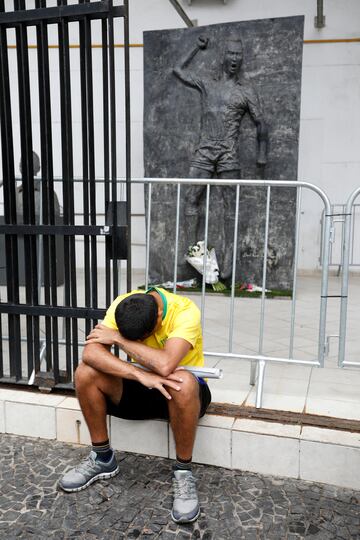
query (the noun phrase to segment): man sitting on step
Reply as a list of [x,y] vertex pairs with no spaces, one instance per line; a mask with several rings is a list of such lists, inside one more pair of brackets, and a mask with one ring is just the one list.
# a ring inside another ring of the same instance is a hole
[[[192,301],[185,297],[172,294],[160,288],[150,288],[146,293],[138,291],[119,296],[111,305],[102,324],[98,324],[91,332],[87,338],[82,361],[75,373],[75,386],[80,405],[90,433],[93,448],[89,456],[79,466],[65,474],[60,481],[60,487],[67,492],[81,491],[98,479],[110,478],[120,472],[114,453],[110,446],[106,421],[106,414],[130,420],[159,418],[169,419],[174,435],[176,450],[176,461],[174,465],[174,496],[172,519],[177,522],[190,522],[196,520],[200,512],[199,502],[191,469],[192,454],[198,418],[204,415],[211,400],[211,395],[207,383],[186,370],[182,366],[204,366],[200,311]],[[110,350],[114,344],[146,370],[119,359]]]

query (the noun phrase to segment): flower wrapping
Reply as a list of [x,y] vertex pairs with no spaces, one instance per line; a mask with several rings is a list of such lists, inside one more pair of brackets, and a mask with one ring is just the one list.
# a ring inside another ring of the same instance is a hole
[[[197,243],[189,247],[188,252],[186,256],[186,261],[192,266],[201,274],[203,274],[204,266],[204,262],[205,248],[204,241],[198,241]],[[214,247],[206,250],[205,283],[213,285],[219,282],[219,269],[216,255]]]

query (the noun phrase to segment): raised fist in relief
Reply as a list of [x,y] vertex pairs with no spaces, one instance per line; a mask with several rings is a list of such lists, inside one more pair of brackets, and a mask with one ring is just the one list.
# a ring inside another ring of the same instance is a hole
[[201,49],[206,49],[208,44],[209,40],[207,37],[203,36],[199,36],[197,40],[197,46]]

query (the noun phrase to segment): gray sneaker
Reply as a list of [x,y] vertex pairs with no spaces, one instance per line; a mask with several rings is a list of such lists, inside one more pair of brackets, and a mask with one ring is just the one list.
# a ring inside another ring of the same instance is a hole
[[83,460],[78,466],[64,474],[64,475],[59,482],[59,486],[66,492],[76,492],[86,488],[97,480],[110,478],[115,476],[120,471],[114,453],[109,462],[105,463],[97,459],[96,452],[91,451],[88,457]]
[[200,509],[198,497],[195,485],[196,481],[191,471],[183,470],[176,470],[174,473],[175,478],[173,479],[174,499],[171,517],[177,523],[186,523],[195,521],[198,517],[200,513]]

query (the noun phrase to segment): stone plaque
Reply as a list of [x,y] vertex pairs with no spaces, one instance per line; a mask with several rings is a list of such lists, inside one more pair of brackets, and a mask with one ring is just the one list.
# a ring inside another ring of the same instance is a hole
[[[221,24],[188,29],[144,32],[144,161],[146,177],[188,178],[218,178],[297,180],[303,34],[304,17],[300,16]],[[292,288],[296,202],[295,188],[271,188],[267,271],[267,288]],[[266,188],[241,187],[240,195],[236,279],[261,284],[263,263],[266,199]],[[175,236],[176,187],[169,185],[153,186],[150,240],[150,282],[159,283],[173,279]],[[211,188],[208,239],[208,245],[215,248],[223,281],[231,278],[234,230],[235,187],[216,186]],[[178,260],[178,281],[194,276],[194,271],[184,258],[189,245],[204,239],[205,188],[182,187]]]

